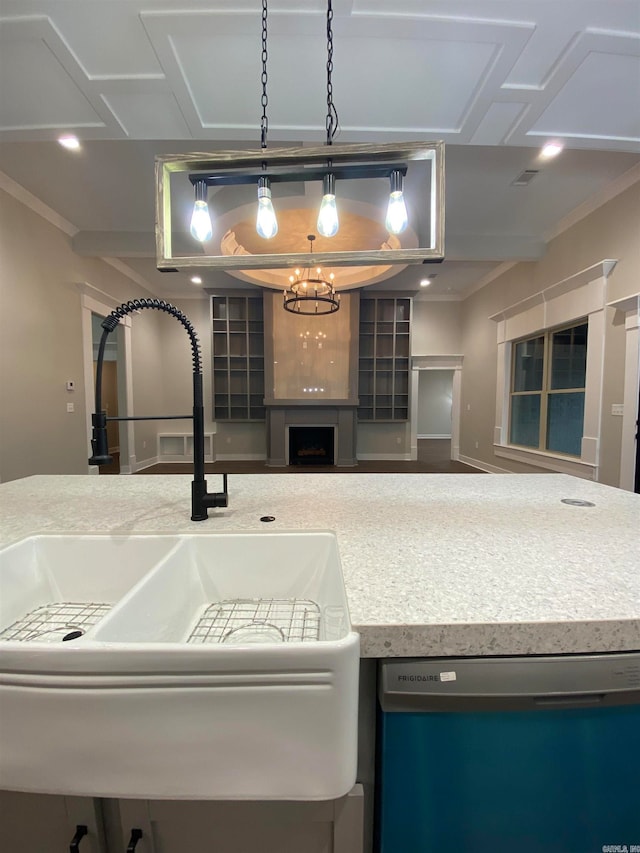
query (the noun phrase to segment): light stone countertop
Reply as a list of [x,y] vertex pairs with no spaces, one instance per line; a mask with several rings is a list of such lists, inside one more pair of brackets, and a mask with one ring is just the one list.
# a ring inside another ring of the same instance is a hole
[[[37,533],[212,533],[223,531],[316,529],[336,531],[353,627],[360,632],[362,657],[482,655],[577,653],[640,650],[640,496],[566,475],[468,475],[279,473],[229,476],[229,508],[211,510],[208,522],[190,522],[190,475],[106,476],[35,476],[0,485],[0,546]],[[561,498],[588,500],[596,506],[580,507],[563,504]],[[208,474],[209,491],[221,490],[221,477]],[[264,515],[276,516],[270,525],[259,522]]]

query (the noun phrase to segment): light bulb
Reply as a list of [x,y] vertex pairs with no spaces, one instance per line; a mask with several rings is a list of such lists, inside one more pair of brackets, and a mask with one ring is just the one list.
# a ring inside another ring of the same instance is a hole
[[190,232],[194,239],[200,242],[206,242],[212,238],[212,225],[207,202],[207,185],[205,180],[201,179],[193,180],[195,193],[195,200],[193,212],[190,225]]
[[398,170],[394,170],[390,175],[391,188],[385,223],[387,230],[391,233],[398,234],[404,231],[408,224],[408,216],[406,206],[403,195],[403,182],[402,173]]
[[335,193],[335,180],[333,174],[326,174],[323,179],[323,196],[317,220],[317,228],[319,233],[324,237],[332,237],[338,232],[339,224]]
[[269,239],[275,236],[278,231],[278,226],[275,211],[271,199],[271,192],[268,178],[260,178],[258,182],[258,207],[256,223],[256,227],[257,233],[265,239]]
[[195,200],[190,229],[191,235],[200,242],[206,242],[210,240],[212,236],[212,226],[207,202],[202,200]]

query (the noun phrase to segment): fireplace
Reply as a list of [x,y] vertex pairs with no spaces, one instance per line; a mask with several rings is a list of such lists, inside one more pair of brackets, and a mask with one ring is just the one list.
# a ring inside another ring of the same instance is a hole
[[[271,467],[286,467],[290,465],[333,465],[337,467],[352,467],[357,465],[355,450],[356,446],[356,412],[357,404],[339,402],[332,405],[327,405],[308,403],[301,405],[297,401],[282,405],[275,405],[267,401],[266,410],[267,465]],[[320,438],[324,442],[330,442],[325,448],[324,458],[316,447],[316,452],[310,453],[311,447],[302,456],[296,452],[297,460],[293,460],[291,451],[298,439],[295,434],[298,429],[305,438],[304,432],[316,433],[316,439]],[[318,436],[317,430],[322,431],[323,435]]]
[[288,426],[289,450],[289,465],[334,465],[335,428],[331,426]]

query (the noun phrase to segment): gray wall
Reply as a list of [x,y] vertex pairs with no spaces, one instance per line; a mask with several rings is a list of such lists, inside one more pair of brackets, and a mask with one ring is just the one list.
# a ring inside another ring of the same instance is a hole
[[357,429],[356,456],[360,457],[385,458],[409,458],[410,446],[410,431],[408,422],[369,423],[363,422],[358,424]]
[[451,436],[452,424],[451,418],[452,408],[453,370],[425,370],[419,370],[418,383],[418,409],[417,436]]
[[411,351],[413,356],[436,355],[458,355],[462,353],[462,340],[461,301],[423,300],[419,299],[413,302],[412,316]]
[[[68,236],[9,195],[0,190],[0,446],[0,480],[6,481],[34,474],[87,473],[87,447],[81,300],[78,284],[85,281],[119,301],[149,295],[103,261],[79,257],[72,252]],[[144,388],[147,371],[147,354],[139,346],[134,358],[134,385]],[[66,380],[74,380],[77,389],[71,393],[65,390]],[[67,402],[73,402],[76,410],[69,415],[66,410]]]

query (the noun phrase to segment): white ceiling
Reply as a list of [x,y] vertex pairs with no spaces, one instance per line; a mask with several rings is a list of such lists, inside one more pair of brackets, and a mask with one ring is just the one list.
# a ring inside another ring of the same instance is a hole
[[[334,98],[341,122],[336,142],[395,142],[444,140],[447,145],[446,259],[427,293],[437,296],[458,296],[474,288],[503,263],[541,257],[548,238],[578,209],[601,197],[640,164],[640,0],[373,0],[334,0]],[[194,292],[186,274],[159,274],[154,266],[154,154],[259,146],[261,2],[248,0],[0,0],[0,169],[5,174],[0,185],[37,206],[38,200],[56,213],[79,253],[109,258],[159,295],[173,297]],[[325,137],[326,0],[270,0],[268,49],[269,147],[297,142],[323,144]],[[410,267],[379,287],[415,290],[425,268]],[[541,163],[537,148],[549,138],[564,140],[565,150],[556,161]],[[84,143],[80,152],[67,152],[54,141],[61,132],[75,132]],[[238,287],[238,279],[209,271],[205,285]],[[521,171],[533,168],[541,171],[528,187],[510,186]]]

